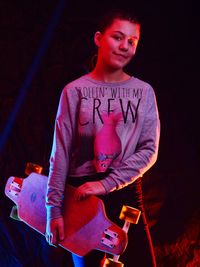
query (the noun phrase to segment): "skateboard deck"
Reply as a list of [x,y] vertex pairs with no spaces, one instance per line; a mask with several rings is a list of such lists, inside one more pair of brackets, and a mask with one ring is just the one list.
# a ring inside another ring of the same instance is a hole
[[[60,246],[67,250],[80,256],[84,256],[93,250],[100,250],[113,255],[121,255],[124,251],[127,245],[128,241],[127,233],[109,219],[106,215],[104,204],[102,200],[96,196],[92,196],[80,201],[74,199],[75,188],[67,184],[64,201],[64,214],[65,236],[64,240],[58,244]],[[45,201],[47,185],[47,176],[35,173],[31,173],[27,178],[10,177],[6,183],[5,192],[6,196],[10,198],[18,207],[18,215],[21,221],[22,221],[40,233],[45,235],[46,229],[46,212]]]

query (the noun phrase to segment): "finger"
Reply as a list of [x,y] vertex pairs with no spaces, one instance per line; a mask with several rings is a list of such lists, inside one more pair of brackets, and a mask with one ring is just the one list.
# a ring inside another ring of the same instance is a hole
[[45,235],[45,237],[47,242],[49,243],[49,236],[47,232]]
[[57,245],[57,237],[56,230],[55,232],[50,234],[50,235],[49,242],[50,240],[49,244],[56,247]]
[[83,192],[82,187],[80,187],[76,189],[75,194],[75,200],[79,201],[79,199],[80,201],[83,196],[83,194],[84,190]]
[[59,225],[58,229],[59,235],[59,239],[60,241],[64,240],[64,224],[63,223]]
[[75,196],[76,201],[81,201],[79,200],[83,199],[84,196],[82,196],[84,195],[78,192]]
[[52,246],[51,239],[51,234],[46,233],[45,236],[46,240],[50,246],[51,244]]
[[76,196],[75,194],[75,199],[78,201],[80,201],[84,199],[88,196],[87,193],[83,192],[77,192]]

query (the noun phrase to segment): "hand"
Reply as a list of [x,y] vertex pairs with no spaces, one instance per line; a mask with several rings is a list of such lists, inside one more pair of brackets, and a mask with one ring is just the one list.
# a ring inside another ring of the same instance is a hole
[[49,244],[53,246],[57,246],[58,242],[63,240],[64,238],[64,222],[63,217],[60,217],[58,218],[47,220],[46,233],[46,239]]
[[77,200],[81,200],[91,195],[102,195],[106,194],[106,191],[104,187],[101,182],[97,181],[93,181],[95,182],[87,182],[77,188],[75,192],[75,199]]

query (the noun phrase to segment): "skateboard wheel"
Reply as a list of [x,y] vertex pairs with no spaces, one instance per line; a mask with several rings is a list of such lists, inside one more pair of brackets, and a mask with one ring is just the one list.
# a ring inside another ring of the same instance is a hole
[[137,224],[141,213],[141,211],[135,208],[129,206],[125,206],[125,204],[122,208],[119,218],[123,220],[127,221],[134,224]]
[[39,165],[32,163],[28,162],[26,165],[25,172],[26,175],[28,175],[32,173],[33,172],[40,174],[42,173],[43,168]]
[[18,216],[18,209],[16,205],[15,204],[12,208],[10,215],[10,219],[11,217],[12,219],[20,221],[20,218]]
[[114,261],[114,260],[110,258],[106,258],[105,262],[104,263],[103,267],[124,267],[124,264],[122,262],[118,261]]

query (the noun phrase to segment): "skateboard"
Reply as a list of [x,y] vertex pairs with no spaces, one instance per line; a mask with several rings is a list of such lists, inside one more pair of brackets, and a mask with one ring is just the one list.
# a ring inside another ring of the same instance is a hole
[[[58,245],[71,252],[79,256],[84,256],[93,250],[98,250],[103,251],[112,255],[121,255],[126,248],[128,241],[127,232],[114,223],[107,217],[103,201],[99,198],[95,196],[91,196],[83,200],[79,201],[74,199],[75,188],[67,184],[64,201],[64,214],[65,236],[64,240],[59,243]],[[10,177],[7,181],[5,191],[6,196],[12,200],[16,204],[20,220],[45,236],[46,228],[46,211],[45,202],[47,183],[47,176],[33,172],[26,177],[28,178]]]

